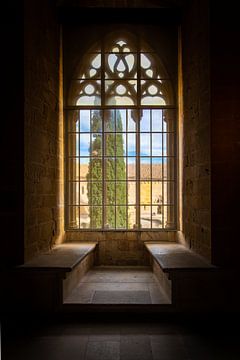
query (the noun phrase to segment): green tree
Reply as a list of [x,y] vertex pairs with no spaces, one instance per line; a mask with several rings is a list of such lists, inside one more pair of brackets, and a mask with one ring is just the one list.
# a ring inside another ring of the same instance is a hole
[[[105,179],[104,184],[105,200],[107,205],[106,210],[105,223],[111,228],[115,228],[115,204],[117,204],[116,211],[116,228],[125,228],[126,224],[126,206],[117,206],[126,204],[126,182],[122,181],[126,179],[126,174],[124,158],[124,146],[122,132],[122,121],[120,111],[116,109],[116,122],[115,119],[115,111],[109,109],[104,120],[107,133],[105,135],[105,154],[107,158],[104,165],[105,169]],[[96,132],[93,136],[92,147],[90,150],[93,156],[90,161],[87,179],[92,181],[88,181],[88,192],[89,204],[94,205],[93,207],[90,207],[90,227],[95,228],[102,228],[102,208],[98,205],[103,205],[102,202],[103,197],[102,178],[103,161],[102,156],[102,134],[100,134],[102,122],[100,111],[94,111],[91,121],[92,132]],[[117,184],[115,189],[115,180],[121,180],[116,183]],[[115,129],[117,133],[115,136]]]

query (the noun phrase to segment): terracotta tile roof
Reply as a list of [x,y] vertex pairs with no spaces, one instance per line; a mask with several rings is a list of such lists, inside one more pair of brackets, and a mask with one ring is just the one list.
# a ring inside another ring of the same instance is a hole
[[[162,179],[162,165],[157,164],[153,164],[152,167],[152,178],[157,179]],[[151,176],[150,170],[150,166],[147,164],[142,164],[141,167],[140,172],[141,170],[141,179],[149,179]],[[135,174],[136,168],[134,164],[129,164],[128,167],[128,178],[135,178]],[[81,179],[85,179],[88,172],[88,165],[86,164],[82,165],[81,166],[81,173],[80,175]],[[166,175],[166,164],[164,164],[164,172]]]

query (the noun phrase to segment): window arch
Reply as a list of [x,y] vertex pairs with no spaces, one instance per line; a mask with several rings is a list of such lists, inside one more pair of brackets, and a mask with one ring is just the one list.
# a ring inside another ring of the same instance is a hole
[[140,38],[132,34],[120,32],[109,35],[89,50],[79,63],[69,89],[66,108],[67,154],[66,196],[67,204],[66,221],[68,229],[110,230],[114,229],[135,230],[163,230],[175,227],[175,106],[173,86],[170,78],[158,55]]

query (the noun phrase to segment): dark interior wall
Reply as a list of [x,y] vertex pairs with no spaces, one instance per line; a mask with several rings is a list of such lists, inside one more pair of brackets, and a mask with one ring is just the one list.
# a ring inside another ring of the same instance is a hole
[[24,62],[24,74],[25,116],[24,121],[25,143],[25,152],[24,156],[25,168],[25,261],[42,251],[49,249],[53,243],[59,231],[57,202],[58,198],[58,171],[59,167],[58,154],[59,91],[59,26],[57,22],[54,1],[45,0],[37,1],[26,0],[24,12],[24,49],[25,53]]
[[6,267],[22,263],[24,254],[23,223],[23,120],[24,116],[23,101],[23,89],[24,85],[23,72],[23,5],[21,1],[13,1],[1,5],[1,63],[2,67],[1,78],[2,100],[1,130],[0,133],[0,160],[1,164],[0,179],[0,209],[1,231],[1,266]]
[[183,231],[186,242],[193,250],[211,260],[211,224],[210,177],[210,92],[209,69],[209,18],[208,1],[194,1],[189,2],[183,13],[182,28],[183,102],[183,114],[184,112],[183,130]]
[[223,4],[218,4],[218,7],[212,5],[210,11],[211,26],[210,31],[211,36],[210,40],[211,50],[211,150],[212,172],[212,184],[211,188],[212,198],[212,259],[215,264],[231,267],[238,267],[239,261],[240,244],[239,237],[239,207],[238,203],[240,198],[240,113],[239,109],[240,99],[239,85],[240,81],[239,18],[239,14],[236,3],[230,2],[227,7]]

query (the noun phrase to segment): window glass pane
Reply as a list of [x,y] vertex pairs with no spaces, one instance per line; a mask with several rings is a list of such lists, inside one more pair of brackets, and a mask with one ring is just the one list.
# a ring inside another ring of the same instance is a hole
[[134,133],[129,133],[128,136],[128,156],[136,156],[136,134]]
[[128,130],[129,132],[133,132],[136,131],[136,123],[138,116],[138,112],[135,110],[128,110],[127,112],[128,120],[127,118],[128,124]]
[[90,222],[90,228],[95,229],[103,228],[102,227],[102,207],[100,206],[92,206],[88,209],[90,210],[89,214]]
[[80,136],[80,156],[89,156],[90,154],[90,143],[91,135],[89,133],[85,134],[81,133]]
[[[91,132],[97,132],[97,133],[102,131],[102,112],[99,110],[95,110],[91,111]],[[87,128],[86,126],[85,128]]]
[[108,180],[114,180],[115,178],[115,170],[116,172],[115,168],[116,164],[115,158],[106,158],[105,161],[105,179]]
[[128,180],[132,180],[136,179],[136,158],[132,157],[131,157],[127,159],[128,161],[128,165],[127,169],[128,173]]
[[155,157],[153,158],[152,159],[152,178],[153,180],[157,180],[162,179],[163,173],[162,174],[163,168],[163,158],[161,157]]
[[156,79],[158,80],[141,80],[141,105],[153,105],[157,106],[172,105],[174,104],[172,91],[171,87],[171,83],[167,80],[160,80]]
[[155,132],[161,132],[162,130],[162,110],[158,110],[154,109],[152,111],[152,131]]
[[137,82],[134,80],[124,81],[120,81],[108,80],[106,81],[105,82],[105,92],[106,104],[109,105],[135,105],[136,103]]
[[134,53],[126,52],[122,53],[116,52],[109,54],[105,54],[105,78],[108,79],[125,79],[127,78],[132,79],[136,78],[137,74],[137,55]]
[[115,165],[116,163],[116,179],[119,180],[126,180],[126,158],[116,158]]
[[150,146],[150,134],[148,133],[144,133],[146,134],[140,134],[140,156],[149,156],[151,155]]
[[108,156],[115,156],[116,142],[116,137],[115,133],[106,133],[105,136],[105,155]]
[[173,205],[174,203],[174,182],[170,181],[163,183],[164,199],[164,204],[169,205],[169,204]]
[[163,141],[162,155],[165,156],[169,155],[167,156],[171,155],[169,154],[169,150],[167,142],[167,138],[168,134],[164,133],[163,134],[162,136],[163,138],[162,142]]
[[88,185],[88,200],[90,205],[102,205],[102,182],[89,182]]
[[125,156],[126,154],[126,134],[118,134],[120,133],[116,134],[116,156]]
[[161,156],[162,154],[162,133],[153,133],[152,136],[152,155],[155,156]]
[[127,207],[125,206],[117,206],[116,209],[116,228],[127,228]]
[[161,205],[163,200],[162,195],[162,182],[158,181],[160,182],[152,182],[152,204],[158,204],[160,207],[160,203]]
[[87,182],[80,182],[77,187],[77,191],[79,194],[80,201],[80,205],[86,205],[88,204],[89,194],[89,187]]
[[90,78],[95,78],[100,79],[101,77],[101,54],[93,53],[88,53],[83,57],[82,64],[82,65],[76,74],[76,77],[80,79],[81,78],[89,79]]
[[115,206],[106,206],[105,209],[106,220],[105,227],[107,229],[115,229],[116,214],[115,210],[116,210]]
[[100,157],[102,154],[102,134],[97,133],[93,133],[92,135],[91,133],[91,153],[92,157]]
[[140,131],[143,132],[149,132],[151,128],[150,121],[150,110],[143,110],[141,119],[140,120]]
[[126,132],[126,111],[125,109],[123,110],[115,110],[117,111],[116,118],[116,131],[125,132]]
[[115,110],[105,110],[104,113],[104,128],[106,132],[115,132]]
[[[81,181],[85,181],[91,178],[91,167],[89,167],[90,162],[90,158],[80,158],[80,179]],[[79,162],[78,165],[79,167]]]
[[145,181],[146,182],[141,181],[140,184],[140,203],[146,205],[151,203],[151,182]]
[[134,52],[138,49],[136,48],[137,40],[135,35],[129,34],[125,35],[124,32],[120,32],[122,33],[118,35],[115,34],[117,33],[110,33],[107,38],[105,42],[105,51],[108,52],[114,52],[118,53],[118,52],[122,53],[129,52]]
[[132,181],[129,181],[127,185],[129,187],[127,188],[128,194],[128,204],[131,205],[136,205],[136,182]]
[[157,58],[156,54],[152,53],[141,53],[140,57],[141,69],[141,77],[145,79],[162,79],[160,78],[166,79],[167,77],[166,70],[165,72],[164,68],[160,62]]
[[74,105],[83,106],[90,105],[94,106],[102,104],[101,103],[101,82],[98,80],[74,80],[76,81],[72,81],[72,83],[71,90],[69,94],[68,105],[70,106]]
[[172,132],[175,130],[175,110],[171,109],[163,110],[163,131]]
[[107,205],[111,205],[115,204],[116,198],[115,199],[116,191],[115,182],[106,182],[106,203]]
[[89,208],[88,206],[80,206],[79,209],[79,218],[78,223],[79,221],[79,227],[82,229],[88,229],[90,225]]
[[116,204],[119,205],[126,205],[127,203],[127,183],[123,181],[121,182],[116,182]]
[[136,228],[136,207],[134,206],[128,206],[128,214],[127,219],[128,225],[128,229],[132,229]]
[[140,161],[140,179],[143,180],[151,179],[151,158],[141,158]]
[[141,228],[151,228],[151,206],[145,205],[140,207],[140,222]]
[[[173,227],[174,216],[175,146],[175,109],[164,105],[174,105],[173,89],[167,73],[155,53],[140,39],[141,50],[139,55],[135,37],[115,33],[107,35],[104,39],[104,53],[101,54],[101,44],[87,53],[74,75],[66,104],[70,106],[78,105],[80,110],[66,110],[67,125],[66,148],[67,161],[66,188],[69,227],[73,229],[135,229],[139,227],[143,229],[165,229]],[[101,94],[104,89],[104,103],[101,103]],[[100,63],[104,58],[104,64]],[[140,83],[140,88],[136,85]]]
[[88,175],[88,179],[91,180],[95,181],[99,180],[98,181],[102,180],[102,159],[100,158],[91,158],[90,161],[90,171]]
[[90,111],[88,110],[82,110],[78,113],[80,113],[80,122],[79,120],[80,128],[80,132],[90,132]]
[[162,228],[163,222],[163,214],[162,216],[163,209],[162,205],[156,204],[155,203],[152,207],[152,228]]

